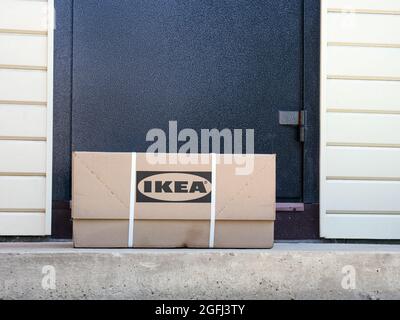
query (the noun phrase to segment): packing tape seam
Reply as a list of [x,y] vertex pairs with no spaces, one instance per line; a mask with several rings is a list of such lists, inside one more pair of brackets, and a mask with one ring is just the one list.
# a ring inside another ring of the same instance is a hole
[[130,200],[129,215],[129,219],[128,240],[128,247],[133,247],[134,227],[135,212],[134,207],[135,207],[136,181],[136,152],[132,152],[131,169],[131,173]]
[[210,248],[214,248],[215,229],[215,225],[216,203],[216,171],[217,163],[216,154],[212,152],[211,157],[211,166],[212,164],[211,173],[211,204],[210,225],[209,246]]

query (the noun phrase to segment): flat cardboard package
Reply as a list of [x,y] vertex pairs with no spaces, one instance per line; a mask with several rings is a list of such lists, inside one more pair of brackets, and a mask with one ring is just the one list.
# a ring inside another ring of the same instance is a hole
[[182,154],[165,154],[170,160],[162,164],[153,164],[146,153],[121,153],[73,152],[72,200],[73,238],[75,247],[181,247],[204,248],[208,247],[223,248],[269,248],[273,246],[275,211],[275,155],[251,155],[254,168],[249,174],[238,174],[239,166],[236,161],[226,160],[233,155],[201,155],[201,161],[186,164]]

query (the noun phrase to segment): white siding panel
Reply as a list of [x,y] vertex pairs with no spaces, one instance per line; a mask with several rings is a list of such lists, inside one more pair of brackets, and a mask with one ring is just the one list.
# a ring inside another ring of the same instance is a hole
[[46,137],[46,108],[43,107],[33,106],[5,105],[0,105],[0,136],[36,137]]
[[400,30],[400,15],[383,15],[353,14],[349,13],[345,14],[341,13],[329,13],[327,18],[328,42],[344,42],[367,43],[390,44],[400,44],[400,33],[397,31]]
[[[320,106],[321,110],[320,179],[320,236],[327,238],[362,239],[400,239],[400,150],[400,43],[400,0],[321,0],[321,79]],[[344,76],[345,80],[334,79],[329,76]]]
[[400,81],[369,81],[347,80],[335,80],[331,79],[326,81],[326,94],[327,100],[326,104],[327,108],[351,109],[360,110],[389,111],[393,111],[400,112]]
[[323,218],[324,222],[321,226],[321,231],[325,238],[360,239],[399,239],[400,229],[400,215],[386,215],[382,214],[378,215],[371,214],[367,215],[359,214],[328,214]]
[[325,191],[329,196],[326,201],[326,212],[339,211],[346,213],[357,212],[378,212],[395,212],[400,213],[400,202],[396,200],[400,198],[400,181],[332,181],[327,181]]
[[0,34],[0,64],[5,65],[17,65],[40,66],[47,66],[47,37],[45,36],[10,34]]
[[400,4],[398,0],[327,0],[329,1],[324,0],[328,8],[332,8],[355,9],[359,9],[380,10],[400,10]]
[[363,114],[347,113],[327,113],[326,118],[326,139],[327,143],[366,144],[395,145],[400,145],[400,115]]
[[[0,186],[0,235],[51,235],[51,200],[52,126],[53,56],[54,0],[0,0]],[[48,142],[44,141],[30,141],[32,137],[46,138]],[[19,139],[4,139],[4,136],[18,137]]]
[[26,30],[43,31],[47,31],[47,2],[36,1],[8,0],[2,0],[0,3],[0,29]]
[[392,178],[396,179],[400,178],[400,148],[375,148],[341,147],[326,147],[327,177],[330,178],[336,177],[359,178],[386,179]]
[[46,142],[40,141],[14,141],[0,140],[0,172],[6,173],[7,172],[12,172],[16,173],[20,172],[27,173],[42,173],[46,172]]
[[329,46],[327,52],[327,71],[328,75],[370,76],[400,77],[400,48],[385,48],[343,47]]
[[47,74],[43,71],[34,71],[16,70],[0,69],[0,100],[34,101],[45,102],[47,99]]
[[37,236],[45,234],[45,215],[42,213],[28,213],[20,212],[16,213],[10,212],[0,212],[0,234],[4,236],[10,235],[11,236],[17,236],[21,235],[30,236]]
[[16,177],[0,176],[0,208],[7,209],[41,209],[45,208],[46,190],[46,181],[45,177]]

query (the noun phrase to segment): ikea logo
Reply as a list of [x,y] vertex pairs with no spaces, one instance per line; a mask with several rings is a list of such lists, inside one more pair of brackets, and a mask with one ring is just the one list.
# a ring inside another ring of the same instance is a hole
[[137,171],[137,202],[211,202],[211,172],[155,172]]

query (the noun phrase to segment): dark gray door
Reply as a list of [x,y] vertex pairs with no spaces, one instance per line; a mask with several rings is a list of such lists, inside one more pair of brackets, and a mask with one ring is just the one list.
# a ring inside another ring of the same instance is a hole
[[154,127],[167,130],[170,119],[178,121],[178,129],[191,128],[198,130],[202,128],[255,128],[255,153],[277,153],[277,195],[279,201],[300,201],[302,197],[302,148],[296,127],[279,126],[278,110],[290,110],[297,111],[302,108],[303,84],[303,5],[302,1],[257,0],[168,0],[163,1],[141,0],[86,0],[74,1],[73,30],[72,149],[83,151],[145,151],[149,145],[145,140],[147,131]]

